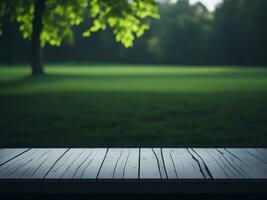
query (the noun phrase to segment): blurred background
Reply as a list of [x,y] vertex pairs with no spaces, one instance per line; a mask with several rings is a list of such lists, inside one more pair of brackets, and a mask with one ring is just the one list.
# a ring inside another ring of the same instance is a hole
[[[194,0],[159,0],[159,8],[160,20],[150,20],[151,29],[145,33],[144,37],[137,40],[132,48],[125,48],[116,42],[111,31],[98,32],[94,34],[89,38],[83,38],[82,35],[89,25],[85,23],[75,28],[75,36],[73,46],[65,43],[59,48],[52,47],[47,45],[44,51],[46,63],[52,62],[101,63],[135,63],[191,65],[267,65],[267,28],[266,24],[267,14],[266,10],[267,6],[267,1],[263,0],[202,0],[201,2]],[[3,28],[4,36],[0,37],[0,63],[10,64],[21,63],[27,63],[30,59],[30,44],[24,40],[15,23],[11,23],[7,20],[3,19]]]
[[37,77],[31,76],[30,56],[31,50],[30,42],[23,40],[18,24],[9,22],[6,17],[2,17],[3,34],[0,39],[0,147],[267,147],[267,42],[267,0],[162,0],[158,2],[160,20],[148,20],[151,28],[141,37],[137,39],[132,48],[125,48],[115,40],[111,30],[97,32],[88,38],[83,38],[82,34],[89,26],[90,20],[75,28],[73,44],[64,43],[59,47],[44,46],[45,75]]

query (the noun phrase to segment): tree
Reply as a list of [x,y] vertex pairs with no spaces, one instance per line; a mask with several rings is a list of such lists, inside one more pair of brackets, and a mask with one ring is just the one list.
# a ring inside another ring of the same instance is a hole
[[[31,53],[32,60],[31,62],[33,75],[40,75],[44,74],[42,57],[43,57],[42,49],[47,43],[53,46],[60,46],[64,39],[73,44],[73,27],[79,25],[86,20],[90,20],[90,27],[82,33],[84,37],[88,37],[94,32],[108,28],[112,30],[115,37],[116,41],[121,43],[126,47],[131,47],[135,38],[143,35],[145,30],[149,29],[149,24],[144,20],[147,18],[159,18],[157,10],[157,6],[154,0],[22,0],[18,1],[14,0],[1,0],[0,5],[0,17],[7,15],[9,19],[19,23],[19,27],[24,39],[30,40],[32,48]],[[0,22],[0,35],[2,34],[1,21]]]
[[148,44],[152,48],[150,48],[153,53],[157,54],[157,58],[161,59],[164,63],[173,64],[189,64],[193,65],[200,64],[208,64],[212,63],[212,49],[211,40],[214,17],[212,12],[208,11],[204,4],[199,2],[192,5],[190,4],[189,0],[180,0],[173,4],[163,4],[159,6],[159,13],[161,17],[161,20],[153,22],[152,27],[146,36],[150,34],[154,41],[150,40]]
[[267,38],[266,40],[267,30],[266,22],[267,14],[266,9],[267,5],[267,1],[259,0],[224,0],[218,8],[215,13],[215,21],[214,32],[216,37],[217,45],[217,49],[220,49],[221,61],[222,64],[241,65],[249,65],[253,66],[258,65],[266,66],[267,60],[266,61],[267,53]]

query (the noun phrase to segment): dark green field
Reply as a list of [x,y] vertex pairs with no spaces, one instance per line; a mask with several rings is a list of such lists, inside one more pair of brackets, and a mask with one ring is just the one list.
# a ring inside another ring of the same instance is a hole
[[173,147],[191,146],[198,147],[227,146],[241,147],[246,146],[256,146],[267,147],[267,68],[207,67],[172,67],[162,66],[158,67],[148,66],[90,66],[46,66],[47,76],[35,78],[30,76],[30,67],[0,67],[0,101],[1,105],[0,130],[0,147],[101,147],[105,146],[114,147],[129,147],[150,146]]

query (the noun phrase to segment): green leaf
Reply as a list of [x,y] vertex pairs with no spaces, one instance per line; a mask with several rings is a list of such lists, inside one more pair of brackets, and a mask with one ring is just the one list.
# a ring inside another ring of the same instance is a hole
[[[94,32],[104,30],[108,27],[112,29],[116,40],[122,44],[127,48],[133,45],[135,38],[142,36],[149,27],[144,21],[148,18],[159,18],[157,7],[153,0],[75,0],[45,0],[45,11],[42,17],[43,29],[40,37],[42,46],[48,43],[53,46],[59,46],[65,38],[68,41],[73,41],[73,28],[88,19],[94,23],[81,35],[84,37],[89,37]],[[32,32],[32,24],[34,16],[34,0],[22,0],[18,1],[12,0],[0,1],[0,17],[6,14],[10,14],[10,19],[16,20],[19,24],[19,29],[25,39],[30,39]],[[0,34],[2,34],[1,27],[0,25]]]
[[86,31],[83,33],[83,37],[90,37],[91,33],[90,31]]

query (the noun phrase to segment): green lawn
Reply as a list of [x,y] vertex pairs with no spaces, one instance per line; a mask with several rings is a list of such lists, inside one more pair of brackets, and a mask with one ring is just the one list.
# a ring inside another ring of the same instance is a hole
[[0,147],[105,147],[135,147],[144,146],[181,147],[188,146],[192,147],[235,146],[256,146],[267,147],[267,68],[203,67],[133,66],[114,65],[104,66],[99,65],[83,66],[46,66],[47,77],[31,77],[29,67],[0,67],[0,103],[1,107],[0,126]]

